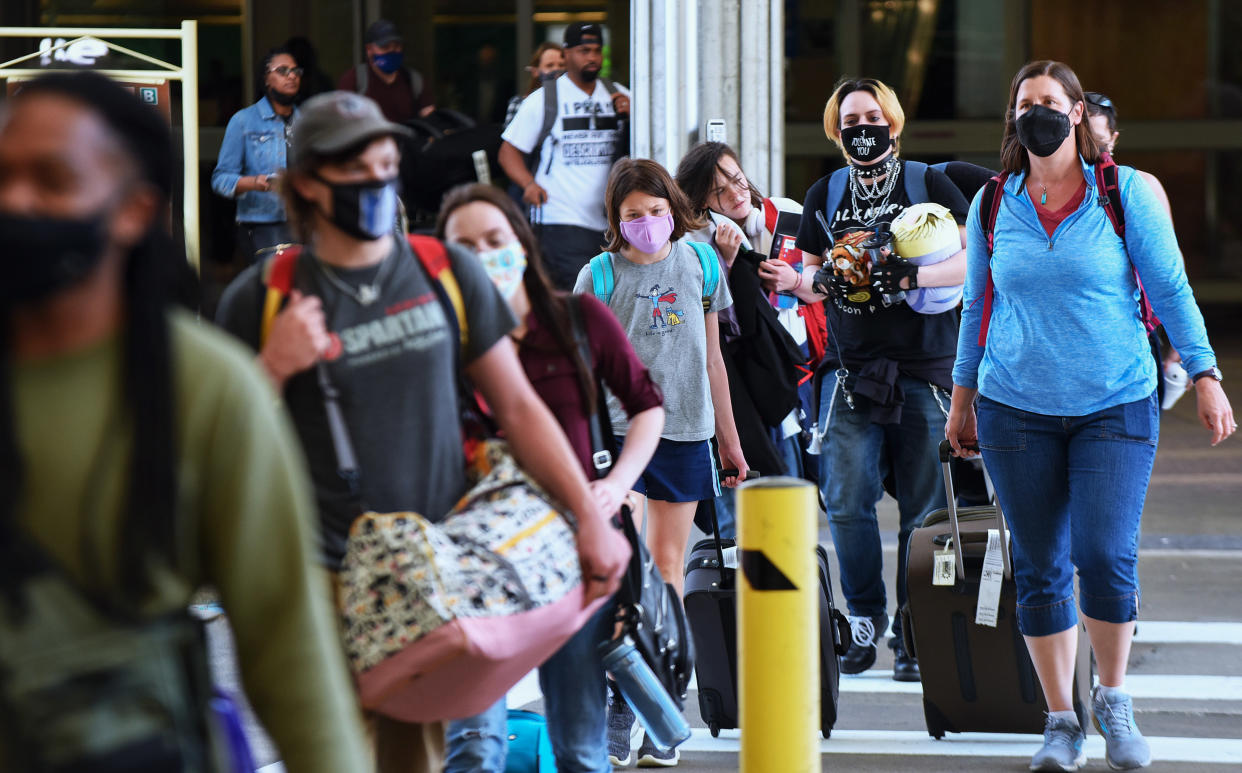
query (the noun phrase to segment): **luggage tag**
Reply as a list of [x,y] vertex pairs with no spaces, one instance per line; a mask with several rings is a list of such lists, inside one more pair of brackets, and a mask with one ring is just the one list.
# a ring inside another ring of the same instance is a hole
[[956,569],[952,538],[950,536],[944,549],[934,551],[933,558],[933,565],[932,586],[953,586],[955,582]]
[[1003,544],[999,531],[995,529],[988,529],[987,548],[982,568],[975,623],[995,628],[997,623],[1001,590],[1004,574],[1004,564],[1002,556]]

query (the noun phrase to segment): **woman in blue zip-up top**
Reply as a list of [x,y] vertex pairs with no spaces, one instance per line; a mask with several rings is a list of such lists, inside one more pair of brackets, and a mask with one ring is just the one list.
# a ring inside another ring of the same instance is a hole
[[978,194],[972,204],[967,225],[968,269],[947,436],[960,456],[965,445],[978,443],[1009,522],[1018,596],[1018,620],[1049,705],[1044,744],[1031,761],[1031,770],[1076,771],[1085,761],[1082,732],[1070,701],[1078,633],[1073,581],[1077,566],[1082,613],[1100,675],[1090,703],[1095,724],[1105,738],[1107,762],[1116,770],[1149,765],[1150,748],[1134,723],[1132,702],[1123,685],[1138,608],[1137,550],[1140,519],[1158,438],[1155,368],[1140,315],[1135,270],[1196,384],[1200,418],[1217,444],[1237,429],[1180,256],[1172,224],[1148,186],[1131,167],[1117,168],[1126,239],[1116,233],[1096,189],[1095,165],[1102,154],[1086,120],[1083,91],[1074,72],[1061,62],[1039,61],[1026,65],[1012,81],[1001,153],[1005,172],[990,257]]
[[285,168],[289,130],[296,115],[294,103],[300,87],[303,70],[287,48],[273,48],[263,60],[263,98],[233,115],[228,124],[211,181],[212,189],[223,197],[236,199],[237,248],[248,265],[260,250],[293,241],[282,202],[276,190],[278,178]]

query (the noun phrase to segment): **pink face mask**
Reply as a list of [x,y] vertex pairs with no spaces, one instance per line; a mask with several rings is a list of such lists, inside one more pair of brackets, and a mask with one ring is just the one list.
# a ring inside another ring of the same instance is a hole
[[619,225],[622,237],[639,252],[653,254],[659,251],[669,240],[674,228],[673,216],[670,212],[664,216],[644,216],[628,221],[621,221]]

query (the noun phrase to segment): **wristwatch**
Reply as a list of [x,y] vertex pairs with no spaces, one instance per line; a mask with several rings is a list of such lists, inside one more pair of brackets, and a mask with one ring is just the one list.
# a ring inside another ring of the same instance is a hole
[[1223,376],[1220,370],[1217,366],[1213,366],[1210,368],[1193,375],[1193,382],[1196,383],[1202,378],[1209,377],[1219,382],[1223,381]]

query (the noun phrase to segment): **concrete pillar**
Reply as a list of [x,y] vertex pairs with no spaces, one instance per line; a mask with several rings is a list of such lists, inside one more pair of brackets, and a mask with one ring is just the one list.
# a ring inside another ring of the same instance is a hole
[[688,148],[706,136],[706,122],[712,119],[725,119],[727,141],[738,153],[749,178],[767,194],[783,194],[784,174],[784,52],[783,7],[781,0],[636,0],[631,5],[631,80],[634,98],[633,155],[652,158],[673,171]]

